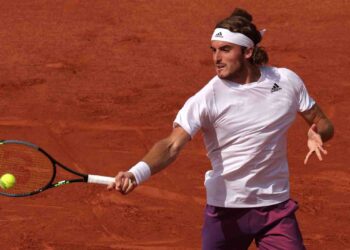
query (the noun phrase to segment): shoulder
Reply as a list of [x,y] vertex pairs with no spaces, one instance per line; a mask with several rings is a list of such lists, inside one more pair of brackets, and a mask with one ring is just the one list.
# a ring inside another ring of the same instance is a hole
[[266,78],[273,81],[279,81],[281,77],[281,73],[279,72],[279,68],[268,66],[263,66],[260,68],[263,75]]
[[222,80],[216,76],[215,76],[204,86],[197,92],[186,101],[182,109],[183,110],[187,112],[189,111],[193,112],[194,111],[201,115],[202,119],[204,117],[211,116],[216,110],[215,90],[215,86]]
[[304,83],[303,82],[299,75],[298,75],[293,71],[287,68],[276,68],[280,74],[281,76],[281,78],[287,79],[289,81],[293,83],[300,84]]
[[293,71],[287,68],[282,68],[270,66],[263,66],[262,65],[261,70],[263,73],[267,78],[274,78],[276,81],[277,79],[275,78],[287,78],[290,80],[300,80],[301,78]]
[[203,87],[196,93],[190,98],[192,98],[196,100],[206,100],[208,101],[214,97],[214,89],[215,87],[218,83],[220,79],[216,76],[215,76]]

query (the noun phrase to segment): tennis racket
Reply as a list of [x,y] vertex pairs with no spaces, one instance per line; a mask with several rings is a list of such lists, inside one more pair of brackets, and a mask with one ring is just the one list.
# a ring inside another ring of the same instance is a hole
[[[0,176],[9,173],[15,176],[16,182],[14,186],[9,188],[0,187],[0,194],[11,197],[22,197],[34,195],[42,192],[48,189],[72,183],[80,182],[102,184],[107,185],[112,183],[116,180],[112,177],[108,177],[104,176],[83,174],[71,169],[54,159],[54,158],[41,148],[29,142],[16,140],[0,140]],[[57,181],[56,178],[57,169],[61,168],[77,177],[76,178]]]

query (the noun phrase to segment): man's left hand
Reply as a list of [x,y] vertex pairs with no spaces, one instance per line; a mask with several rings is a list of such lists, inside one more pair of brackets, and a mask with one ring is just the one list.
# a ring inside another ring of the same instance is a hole
[[320,161],[323,161],[322,154],[326,155],[328,153],[327,152],[323,147],[323,143],[321,137],[317,132],[317,129],[316,124],[313,124],[310,128],[308,132],[308,137],[307,146],[308,144],[309,151],[305,158],[304,163],[305,164],[307,164],[307,162],[310,156],[314,153],[316,153],[317,156]]

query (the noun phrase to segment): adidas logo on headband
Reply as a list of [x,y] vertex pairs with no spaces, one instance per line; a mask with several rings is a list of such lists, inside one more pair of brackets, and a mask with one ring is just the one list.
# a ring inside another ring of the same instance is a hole
[[217,37],[223,38],[223,36],[221,32],[218,33],[214,36]]
[[211,40],[213,41],[217,40],[218,41],[223,41],[235,44],[249,48],[250,48],[254,47],[254,43],[250,38],[243,34],[238,32],[231,32],[230,30],[222,28],[218,28],[214,30]]

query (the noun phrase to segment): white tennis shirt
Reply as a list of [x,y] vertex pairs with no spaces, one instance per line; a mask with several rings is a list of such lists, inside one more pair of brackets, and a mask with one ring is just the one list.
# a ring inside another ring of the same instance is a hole
[[287,146],[286,139],[287,131],[296,117],[296,113],[308,110],[316,103],[309,95],[302,80],[293,72],[285,68],[261,67],[261,76],[258,81],[242,85],[215,77],[204,87],[187,101],[178,113],[174,122],[174,126],[180,125],[192,138],[200,128],[203,132],[206,149],[213,169],[205,173],[205,184],[208,204],[221,207],[254,207],[271,205],[285,201],[289,198],[289,177],[287,157]]

